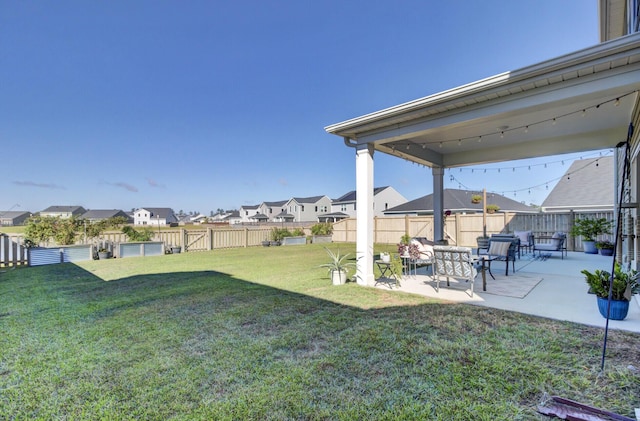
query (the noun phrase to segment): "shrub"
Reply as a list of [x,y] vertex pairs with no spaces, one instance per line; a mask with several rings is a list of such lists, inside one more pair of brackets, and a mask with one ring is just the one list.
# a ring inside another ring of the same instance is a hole
[[333,231],[333,226],[330,222],[327,222],[323,223],[318,223],[314,224],[311,228],[311,233],[314,235],[331,235]]
[[271,240],[274,241],[282,241],[283,238],[291,236],[291,233],[285,228],[281,228],[273,227],[271,233]]

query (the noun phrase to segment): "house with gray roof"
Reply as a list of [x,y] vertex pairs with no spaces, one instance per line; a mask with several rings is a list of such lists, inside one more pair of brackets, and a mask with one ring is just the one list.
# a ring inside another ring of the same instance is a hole
[[577,160],[573,162],[566,172],[549,194],[542,204],[541,209],[546,213],[574,211],[610,211],[614,210],[615,195],[614,160],[611,155],[597,158]]
[[81,215],[81,219],[85,219],[90,221],[95,222],[108,219],[118,217],[122,217],[127,219],[127,223],[133,223],[134,221],[133,217],[125,212],[121,210],[115,209],[96,209],[87,211]]
[[31,216],[31,212],[25,211],[0,211],[0,226],[11,226],[24,225],[29,217]]
[[79,217],[87,211],[81,206],[61,206],[57,205],[55,206],[51,206],[39,212],[40,216],[45,217],[45,216],[56,217],[67,219],[75,216]]
[[240,207],[239,213],[242,223],[253,223],[257,221],[253,217],[261,212],[259,210],[259,205],[244,205]]
[[259,205],[258,209],[259,213],[266,217],[270,221],[275,221],[277,216],[282,214],[288,201],[286,200],[282,200],[280,201],[274,201],[264,202]]
[[134,213],[134,225],[169,225],[178,223],[178,220],[174,212],[171,208],[160,208],[149,207],[145,208],[139,208]]
[[[407,199],[390,186],[374,187],[373,203],[375,216],[383,216],[384,211],[407,202]],[[343,219],[347,217],[356,218],[356,191],[352,190],[339,198],[332,200],[331,209],[331,214],[321,215],[320,218],[324,220],[331,220],[331,218],[338,218]]]
[[[445,210],[449,210],[453,213],[477,213],[483,211],[483,203],[472,203],[472,196],[478,194],[477,192],[455,189],[443,189],[443,202]],[[387,210],[383,213],[386,215],[429,215],[433,214],[433,194],[429,194]],[[533,213],[538,213],[539,209],[524,204],[495,193],[486,193],[487,205],[493,204],[498,206],[500,212]]]
[[284,213],[280,215],[280,217],[293,216],[292,222],[317,222],[319,215],[329,213],[331,208],[331,199],[325,195],[320,196],[306,197],[292,197],[285,205]]

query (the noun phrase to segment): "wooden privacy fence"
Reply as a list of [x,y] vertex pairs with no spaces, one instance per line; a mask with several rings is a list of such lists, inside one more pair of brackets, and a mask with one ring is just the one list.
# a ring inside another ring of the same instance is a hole
[[[613,211],[606,212],[581,212],[518,214],[506,212],[501,212],[486,215],[486,234],[509,233],[516,231],[531,231],[537,236],[549,236],[558,231],[568,233],[573,225],[576,218],[604,218],[613,222]],[[382,244],[393,244],[398,243],[403,235],[408,234],[413,237],[425,237],[433,241],[433,215],[417,216],[406,216],[393,217],[374,217],[374,242]],[[470,247],[477,247],[476,238],[483,235],[483,214],[455,214],[446,218],[444,224],[445,237],[449,244]],[[356,219],[349,218],[334,224],[333,242],[356,242]],[[581,237],[575,238],[569,236],[568,249],[582,251]]]

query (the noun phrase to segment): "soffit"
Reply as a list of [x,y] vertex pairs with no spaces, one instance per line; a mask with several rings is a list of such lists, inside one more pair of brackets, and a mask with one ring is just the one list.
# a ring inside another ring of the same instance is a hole
[[605,148],[613,146],[625,137],[627,126],[638,101],[640,86],[640,33],[632,35],[513,72],[505,73],[444,92],[327,127],[328,132],[362,143],[373,144],[376,150],[426,165],[451,167]]

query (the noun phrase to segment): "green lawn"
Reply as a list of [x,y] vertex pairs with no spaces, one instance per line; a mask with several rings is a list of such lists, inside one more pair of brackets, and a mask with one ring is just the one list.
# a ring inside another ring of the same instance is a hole
[[[0,419],[216,419],[349,419],[530,420],[544,419],[535,410],[543,394],[558,395],[630,416],[640,404],[640,335],[611,331],[605,373],[599,371],[603,330],[481,307],[438,302],[415,296],[350,284],[333,287],[325,271],[316,266],[328,260],[321,246],[299,246],[239,249],[15,269],[0,273]],[[341,245],[341,252],[353,252],[353,245]]]

